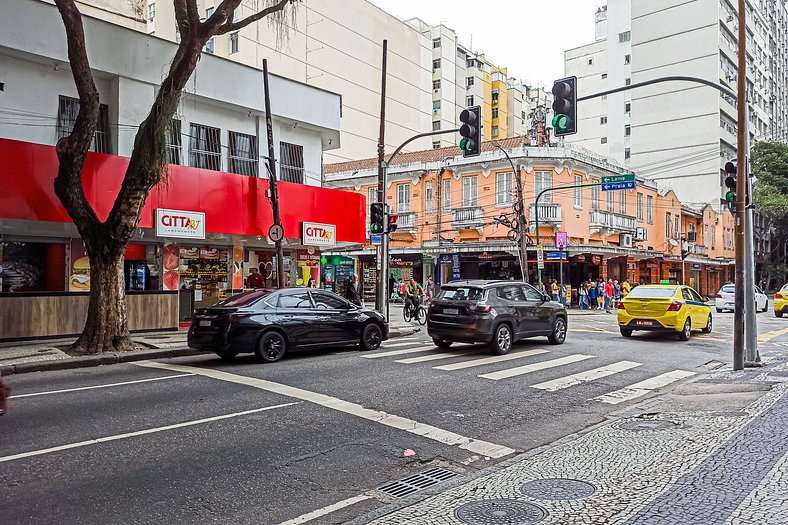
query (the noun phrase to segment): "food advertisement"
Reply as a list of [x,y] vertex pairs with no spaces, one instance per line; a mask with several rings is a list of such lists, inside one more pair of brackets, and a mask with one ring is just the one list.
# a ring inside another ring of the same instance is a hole
[[164,290],[178,290],[179,284],[179,258],[180,252],[178,246],[174,244],[165,244],[163,248],[163,263],[164,271],[162,281]]
[[83,242],[79,239],[73,239],[70,246],[71,256],[71,268],[68,286],[70,292],[84,292],[90,290],[90,263]]

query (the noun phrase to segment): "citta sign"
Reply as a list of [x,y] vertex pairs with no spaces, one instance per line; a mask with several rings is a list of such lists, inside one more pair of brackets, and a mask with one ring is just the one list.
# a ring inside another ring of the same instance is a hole
[[332,247],[336,246],[336,226],[332,225],[308,222],[302,222],[302,244],[306,246],[327,247]]
[[201,212],[196,212],[158,208],[155,210],[156,216],[156,234],[159,237],[172,238],[205,239],[205,214]]

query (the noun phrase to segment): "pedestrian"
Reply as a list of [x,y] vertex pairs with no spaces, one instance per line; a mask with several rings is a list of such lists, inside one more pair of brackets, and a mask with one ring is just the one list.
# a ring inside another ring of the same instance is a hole
[[587,303],[588,297],[588,293],[587,286],[586,282],[581,282],[578,289],[579,297],[579,310],[585,310],[589,304]]
[[307,282],[307,288],[315,288],[316,286],[314,278],[311,276],[310,276]]
[[363,296],[363,288],[356,274],[352,274],[351,280],[348,284],[346,288],[346,298],[352,303],[358,306],[362,306]]
[[600,278],[597,283],[597,301],[598,303],[597,310],[602,310],[605,302],[605,285],[604,281]]
[[556,279],[552,279],[550,286],[551,293],[553,301],[558,302],[559,300],[559,288]]
[[424,290],[427,298],[432,298],[434,295],[435,289],[435,285],[432,276],[428,276],[424,286]]
[[263,288],[265,285],[264,280],[262,276],[259,272],[257,268],[252,267],[249,274],[246,279],[246,288],[256,289]]
[[759,287],[761,291],[765,293],[766,291],[767,282],[766,281],[764,277],[761,277],[760,281],[759,282]]
[[621,292],[622,298],[625,298],[631,291],[631,286],[628,280],[629,279],[625,279],[622,284],[621,287]]
[[605,312],[609,314],[612,313],[612,306],[614,297],[615,289],[612,279],[608,279],[607,283],[604,287],[605,301],[604,299],[605,308]]
[[589,309],[597,309],[598,304],[597,299],[597,288],[594,282],[589,280],[586,285],[587,287],[590,301],[589,302]]

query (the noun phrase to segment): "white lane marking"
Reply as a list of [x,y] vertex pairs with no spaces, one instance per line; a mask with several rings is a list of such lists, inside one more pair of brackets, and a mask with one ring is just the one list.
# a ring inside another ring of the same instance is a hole
[[433,367],[434,369],[450,371],[491,364],[517,359],[533,356],[549,352],[548,350],[540,349],[535,349],[517,353],[470,360]]
[[655,390],[666,386],[680,380],[696,375],[696,373],[682,370],[674,370],[674,371],[659,375],[631,385],[604,395],[592,399],[605,403],[615,405],[627,401],[641,397]]
[[24,458],[52,453],[81,447],[119,440],[181,428],[252,414],[295,405],[301,402],[292,402],[256,409],[248,410],[240,412],[196,420],[138,431],[77,442],[59,446],[22,453],[0,457],[0,463]]
[[504,370],[496,372],[480,375],[478,377],[494,380],[500,380],[537,371],[560,366],[577,362],[596,357],[591,355],[576,354],[556,359]]
[[381,348],[387,348],[385,349],[392,348],[408,346],[416,346],[420,344],[419,342],[402,342],[391,344],[386,344],[381,346]]
[[445,444],[493,458],[499,458],[514,453],[514,449],[492,443],[470,438],[407,418],[372,409],[334,397],[266,380],[233,374],[223,371],[177,364],[148,361],[138,361],[134,365],[178,372],[187,372],[233,383],[240,384],[309,402],[424,437]]
[[281,523],[280,525],[299,525],[313,520],[354,504],[373,498],[372,494],[362,494],[338,502],[305,514]]
[[183,377],[192,376],[195,374],[187,373],[185,374],[180,374],[154,378],[107,384],[58,390],[16,395],[10,397],[10,399],[14,399],[62,393],[72,392],[111,387],[148,382],[172,379]]
[[627,361],[622,361],[598,368],[581,372],[531,386],[533,388],[550,391],[555,391],[588,382],[631,369],[642,365],[642,363]]
[[486,348],[473,347],[466,349],[457,349],[456,351],[448,352],[444,351],[440,352],[436,352],[428,355],[403,359],[395,361],[396,363],[411,364],[458,357],[462,357],[487,351]]
[[390,351],[371,354],[364,354],[359,357],[370,359],[408,354],[409,353],[415,353],[429,351],[435,351],[439,349],[433,345],[429,345],[427,346],[423,346],[399,350],[394,350]]

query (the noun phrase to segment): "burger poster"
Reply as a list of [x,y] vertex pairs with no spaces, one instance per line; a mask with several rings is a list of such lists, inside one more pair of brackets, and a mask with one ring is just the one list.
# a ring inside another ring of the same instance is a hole
[[76,240],[71,243],[71,259],[72,263],[69,281],[69,291],[74,292],[83,292],[90,291],[90,261],[86,254],[85,248],[81,240]]
[[163,245],[163,267],[164,269],[162,281],[164,290],[174,291],[179,289],[179,247],[175,244],[168,243]]

